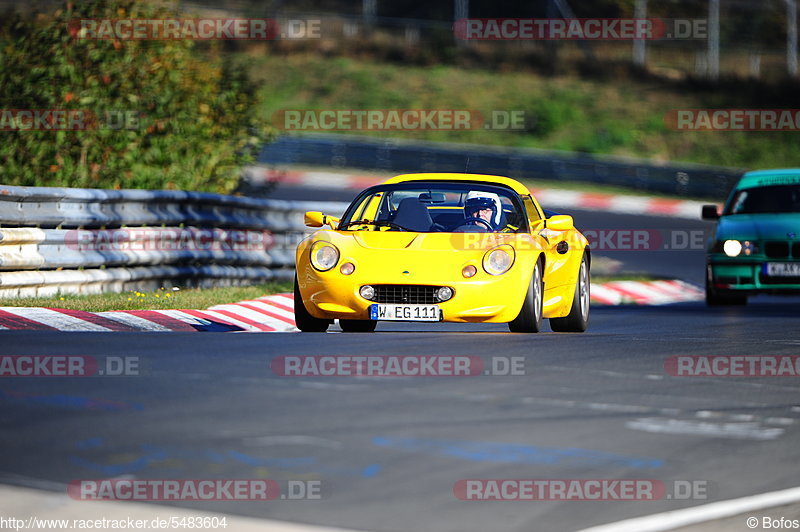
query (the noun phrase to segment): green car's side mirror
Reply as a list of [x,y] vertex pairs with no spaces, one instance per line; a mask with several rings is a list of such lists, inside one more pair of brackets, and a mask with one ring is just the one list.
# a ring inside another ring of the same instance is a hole
[[702,206],[701,217],[704,220],[719,220],[720,216],[717,205],[709,204]]

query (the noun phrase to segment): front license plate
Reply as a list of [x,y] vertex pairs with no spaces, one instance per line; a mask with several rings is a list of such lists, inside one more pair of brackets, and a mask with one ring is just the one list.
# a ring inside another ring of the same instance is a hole
[[766,275],[773,277],[796,277],[800,276],[800,263],[765,263],[763,267]]
[[438,305],[406,305],[384,304],[372,304],[370,307],[370,320],[387,321],[442,321],[442,314]]

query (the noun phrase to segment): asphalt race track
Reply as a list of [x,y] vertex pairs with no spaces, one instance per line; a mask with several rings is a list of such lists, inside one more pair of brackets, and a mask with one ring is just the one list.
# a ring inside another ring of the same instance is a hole
[[[796,486],[800,461],[800,388],[797,377],[676,377],[664,370],[668,357],[679,355],[799,355],[798,298],[759,297],[745,307],[707,309],[702,303],[655,307],[597,307],[592,310],[590,329],[586,334],[509,334],[505,325],[419,324],[379,324],[376,334],[62,333],[7,331],[0,334],[0,355],[72,355],[138,357],[139,376],[64,378],[6,378],[0,381],[0,483],[61,489],[72,480],[96,478],[271,478],[279,481],[319,479],[322,487],[320,500],[291,500],[182,503],[187,507],[281,520],[374,531],[561,531]],[[482,357],[520,357],[525,370],[514,376],[418,377],[284,377],[269,366],[276,357],[292,355],[476,355]],[[462,501],[454,495],[453,487],[461,479],[653,479],[663,483],[668,494],[656,501]],[[622,261],[624,271],[639,271],[702,283],[704,250],[608,250],[601,255]],[[704,222],[574,211],[578,228],[701,231],[710,227]],[[684,498],[674,483],[704,485],[706,492]]]

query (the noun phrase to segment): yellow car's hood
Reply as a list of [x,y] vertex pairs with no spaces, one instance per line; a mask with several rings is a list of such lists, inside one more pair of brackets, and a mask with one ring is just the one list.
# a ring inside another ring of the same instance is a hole
[[522,236],[521,234],[503,233],[426,233],[383,231],[357,231],[350,234],[359,246],[369,249],[395,250],[404,249],[437,250],[456,250],[461,249],[486,250],[501,244],[512,244]]
[[405,232],[389,232],[367,231],[359,231],[352,233],[353,239],[362,247],[370,249],[402,249],[411,247],[415,240],[422,239],[427,235],[421,233]]

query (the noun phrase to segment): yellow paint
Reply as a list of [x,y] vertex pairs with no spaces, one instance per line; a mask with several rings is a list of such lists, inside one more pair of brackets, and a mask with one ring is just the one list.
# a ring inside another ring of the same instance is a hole
[[[451,300],[439,303],[446,322],[509,322],[519,314],[537,260],[544,259],[544,293],[543,318],[566,317],[572,304],[580,263],[589,241],[576,229],[567,225],[568,217],[563,217],[548,230],[539,203],[524,185],[512,178],[470,174],[427,174],[401,175],[387,180],[385,184],[413,181],[454,180],[505,185],[521,196],[530,224],[528,233],[424,233],[376,230],[374,226],[355,225],[344,231],[324,228],[317,231],[298,245],[296,259],[299,291],[310,314],[318,318],[368,319],[371,302],[358,295],[360,287],[367,284],[402,284],[452,287],[455,293]],[[482,265],[484,254],[498,245],[511,246],[514,250],[514,263],[508,271],[498,276],[487,274]],[[318,240],[328,241],[339,249],[340,257],[336,266],[325,272],[318,271],[310,265],[309,247]],[[378,205],[374,200],[364,205],[352,219],[374,218]],[[345,277],[338,269],[344,261],[355,264],[355,272]],[[468,279],[463,277],[462,270],[468,264],[474,265],[479,273]],[[568,243],[568,251],[562,255],[557,252],[557,245],[563,240]],[[316,213],[307,217],[315,224],[321,222],[321,216]]]

